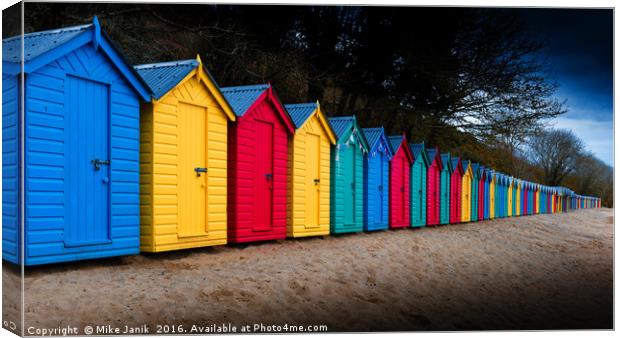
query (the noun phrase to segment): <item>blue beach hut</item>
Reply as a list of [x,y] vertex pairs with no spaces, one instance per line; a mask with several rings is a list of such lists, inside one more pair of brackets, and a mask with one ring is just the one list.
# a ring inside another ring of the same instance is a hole
[[[23,73],[22,69],[21,46],[22,36],[3,39],[3,96],[3,258],[10,262],[31,265],[79,260],[139,253],[140,237],[140,188],[139,184],[140,102],[150,100],[150,90],[116,48],[95,17],[89,24],[27,34],[23,36],[24,46]],[[24,257],[20,257],[21,226],[25,226]],[[19,87],[20,79],[24,79],[24,96]],[[21,110],[19,103],[23,99],[25,111]],[[25,202],[22,211],[20,205],[21,197]],[[17,170],[23,164],[24,171]]]
[[493,178],[493,172],[490,168],[486,168],[485,171],[485,179],[484,188],[485,192],[484,199],[484,219],[486,220],[490,219],[491,196],[491,186]]
[[365,159],[364,164],[364,231],[370,231],[387,229],[389,217],[388,211],[389,189],[389,165],[392,155],[392,150],[388,143],[383,127],[378,128],[366,128],[362,129],[364,135],[367,141],[369,147],[369,151]]

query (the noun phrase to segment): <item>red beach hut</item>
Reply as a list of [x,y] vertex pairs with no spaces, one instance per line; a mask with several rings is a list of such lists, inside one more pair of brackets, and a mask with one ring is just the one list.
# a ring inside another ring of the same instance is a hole
[[440,196],[441,192],[441,172],[443,168],[441,156],[438,146],[433,149],[429,149],[427,152],[430,163],[427,172],[427,225],[438,225],[440,222],[440,206],[441,200]]
[[460,157],[452,159],[453,172],[451,178],[451,185],[450,208],[450,223],[461,223],[461,195],[462,177],[464,173]]
[[413,159],[408,142],[404,134],[401,136],[389,136],[388,140],[394,155],[390,162],[390,205],[389,224],[390,228],[410,227],[410,169],[413,163]]
[[478,219],[479,221],[484,220],[484,208],[485,202],[484,204],[485,196],[485,182],[487,178],[487,172],[485,167],[481,165],[478,169],[479,180],[478,183]]
[[245,242],[280,239],[286,238],[286,199],[288,148],[288,138],[294,133],[295,127],[289,115],[284,108],[270,85],[258,85],[222,88],[221,91],[237,116],[237,122],[230,125],[228,137],[228,234],[229,242]]

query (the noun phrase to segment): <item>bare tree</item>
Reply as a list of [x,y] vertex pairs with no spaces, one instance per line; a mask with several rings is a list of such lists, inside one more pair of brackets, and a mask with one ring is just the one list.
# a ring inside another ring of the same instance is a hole
[[576,191],[581,194],[591,194],[596,187],[599,179],[605,172],[606,166],[599,160],[595,158],[593,154],[586,152],[577,158],[575,162],[575,174],[579,179],[579,183]]
[[591,152],[586,152],[577,158],[575,162],[575,168],[574,172],[571,176],[572,185],[567,185],[577,193],[582,195],[597,196],[602,197],[604,205],[609,206],[613,205],[613,169],[609,166],[597,158]]
[[584,147],[582,141],[569,130],[563,129],[550,129],[538,133],[534,136],[530,138],[529,148],[531,161],[543,170],[543,177],[545,185],[556,186],[560,185],[566,176],[575,170],[575,164],[577,159],[582,153]]

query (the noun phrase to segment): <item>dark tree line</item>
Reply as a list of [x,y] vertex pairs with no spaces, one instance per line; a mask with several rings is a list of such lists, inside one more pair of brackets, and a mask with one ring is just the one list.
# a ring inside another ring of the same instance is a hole
[[583,141],[569,130],[561,129],[547,129],[537,133],[530,138],[526,148],[527,158],[533,167],[530,172],[533,179],[550,186],[565,185],[580,195],[597,196],[602,197],[604,206],[613,206],[613,169],[597,158],[590,152],[586,150]]
[[[420,141],[494,167],[509,174],[518,175],[533,165],[518,154],[526,139],[542,129],[544,122],[565,112],[565,104],[553,98],[557,85],[547,79],[548,67],[539,56],[544,44],[535,36],[528,35],[512,9],[321,6],[240,6],[218,5],[79,4],[25,3],[25,31],[33,31],[89,22],[93,15],[98,15],[103,26],[124,52],[129,62],[135,64],[192,58],[198,53],[221,86],[272,82],[283,102],[292,103],[318,100],[329,115],[356,114],[364,127],[384,125],[389,133],[407,132],[413,141]],[[5,30],[5,37],[19,32]]]

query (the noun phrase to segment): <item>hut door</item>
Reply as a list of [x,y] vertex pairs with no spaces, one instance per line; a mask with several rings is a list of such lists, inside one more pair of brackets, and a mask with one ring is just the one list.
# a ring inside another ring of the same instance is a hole
[[389,209],[390,207],[392,218],[391,222],[393,225],[400,226],[404,225],[406,218],[406,196],[407,192],[405,188],[406,180],[406,175],[410,175],[410,167],[403,153],[399,153],[393,157],[391,170],[392,178],[390,184],[391,196]]
[[423,189],[426,188],[426,183],[424,179],[425,178],[423,170],[424,170],[424,163],[422,160],[419,165],[419,174],[417,188],[416,192],[418,201],[418,205],[417,209],[418,215],[418,220],[417,220],[420,224],[423,220],[423,205],[424,201],[423,198]]
[[320,138],[317,134],[306,133],[306,152],[305,157],[307,166],[306,169],[306,214],[305,216],[306,220],[305,224],[306,228],[319,227],[320,197]]
[[469,219],[470,217],[470,213],[469,215],[470,208],[467,207],[471,205],[470,195],[471,193],[471,178],[469,174],[469,172],[467,172],[465,176],[464,175],[465,179],[463,182],[462,193],[464,193],[463,200],[463,204],[461,205],[462,209],[462,218]]
[[439,183],[438,178],[436,174],[437,173],[435,163],[428,168],[427,174],[428,176],[428,183],[426,187],[422,186],[422,189],[427,188],[427,223],[434,224],[438,215],[436,206],[438,205],[437,194],[438,190],[437,187]]
[[351,226],[355,224],[355,197],[356,151],[357,143],[352,143],[344,147],[342,163],[343,163],[344,187],[344,226]]
[[406,199],[406,191],[405,187],[406,181],[406,175],[410,174],[410,169],[406,160],[403,155],[401,159],[401,165],[402,165],[401,169],[400,186],[401,184],[400,191],[400,202],[402,207],[401,211],[400,220],[402,224],[406,219],[406,210],[407,206]]
[[206,140],[206,111],[204,107],[179,102],[178,109],[178,149],[178,178],[179,182],[178,191],[178,237],[201,236],[207,235],[207,210],[208,206],[206,202],[208,169],[206,158],[206,151],[207,147]]
[[67,76],[66,87],[65,140],[64,144],[65,150],[65,222],[64,241],[66,246],[77,246],[110,243],[110,200],[110,153],[109,120],[109,87],[104,84],[82,78]]
[[376,201],[376,205],[375,223],[379,224],[383,224],[384,220],[383,221],[384,205],[384,194],[383,192],[385,188],[383,185],[385,178],[384,167],[386,160],[385,155],[381,150],[378,154],[378,175],[377,180],[378,178],[378,184],[376,192],[377,196]]
[[443,220],[444,220],[448,219],[449,215],[449,192],[450,188],[449,175],[449,171],[445,170],[448,172],[444,173],[440,173],[442,182],[441,185],[441,191],[440,191],[442,198],[441,200],[442,212],[441,216]]
[[257,146],[256,155],[256,177],[255,194],[256,207],[255,212],[256,216],[254,226],[255,231],[271,230],[272,226],[273,198],[273,167],[274,137],[274,127],[272,123],[266,121],[256,120],[256,132],[257,138],[256,142]]

